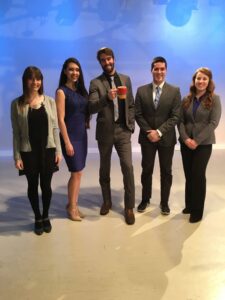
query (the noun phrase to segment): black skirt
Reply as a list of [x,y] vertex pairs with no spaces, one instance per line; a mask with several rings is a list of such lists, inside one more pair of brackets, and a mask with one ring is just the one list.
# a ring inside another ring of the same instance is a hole
[[43,174],[47,174],[55,172],[59,170],[58,166],[55,162],[55,148],[48,148],[41,151],[39,150],[40,151],[35,150],[30,152],[20,152],[21,154],[21,158],[23,162],[24,168],[23,170],[19,170],[19,176],[23,175],[36,174],[42,172]]

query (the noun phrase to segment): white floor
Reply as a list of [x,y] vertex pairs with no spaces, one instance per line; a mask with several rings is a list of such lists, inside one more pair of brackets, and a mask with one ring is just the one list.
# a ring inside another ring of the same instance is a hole
[[[67,219],[65,211],[66,197],[66,185],[68,173],[64,162],[59,172],[54,175],[53,184],[53,199],[51,207],[51,214],[53,229],[51,233],[37,236],[33,233],[33,216],[26,195],[26,182],[24,176],[18,177],[11,159],[1,159],[0,188],[0,300],[37,300],[68,300],[72,299],[95,300],[225,300],[225,175],[225,150],[214,150],[208,169],[208,188],[204,218],[199,224],[189,224],[187,216],[181,214],[184,202],[184,179],[179,151],[175,152],[173,169],[174,177],[170,200],[171,216],[161,216],[159,208],[159,173],[158,162],[156,162],[152,204],[144,214],[136,213],[136,223],[132,226],[125,225],[123,215],[123,188],[119,164],[116,154],[113,155],[112,178],[113,209],[108,216],[99,216],[101,196],[98,180],[98,154],[89,154],[83,178],[80,196],[80,207],[87,217],[81,222],[73,222]],[[135,153],[134,162],[136,189],[136,206],[139,202],[141,194],[140,175],[140,154]]]

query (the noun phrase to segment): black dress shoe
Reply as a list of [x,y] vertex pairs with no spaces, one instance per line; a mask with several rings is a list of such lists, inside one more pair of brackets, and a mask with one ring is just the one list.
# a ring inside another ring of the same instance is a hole
[[190,214],[191,212],[189,208],[184,208],[182,211],[183,214]]
[[100,211],[100,215],[104,215],[108,214],[110,209],[111,209],[112,205],[112,203],[110,202],[106,203],[104,202],[101,207]]
[[125,220],[128,225],[133,225],[135,222],[135,217],[133,211],[133,209],[125,209],[124,212]]
[[49,233],[51,232],[52,228],[52,226],[50,222],[49,218],[46,218],[42,220],[43,222],[43,228],[44,232]]
[[202,220],[202,216],[191,214],[189,220],[190,223],[196,223]]
[[43,228],[43,224],[42,220],[36,220],[34,226],[34,230],[35,234],[40,235],[42,235],[44,230]]
[[161,204],[160,206],[161,210],[161,214],[164,215],[169,215],[170,213],[170,209],[168,205],[168,204],[163,205]]
[[144,212],[145,211],[147,206],[149,206],[150,202],[148,201],[144,201],[143,199],[139,205],[138,204],[137,211],[140,212]]

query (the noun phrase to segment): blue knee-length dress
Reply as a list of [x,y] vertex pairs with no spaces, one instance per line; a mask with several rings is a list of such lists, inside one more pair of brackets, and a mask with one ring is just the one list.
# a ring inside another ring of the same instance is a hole
[[60,134],[63,155],[65,159],[67,165],[70,172],[76,172],[80,171],[85,167],[87,154],[87,133],[86,124],[88,112],[88,100],[84,97],[75,91],[65,86],[59,88],[64,91],[65,97],[65,117],[64,119],[70,141],[73,146],[75,152],[73,156],[69,156],[66,154],[65,145],[62,137]]

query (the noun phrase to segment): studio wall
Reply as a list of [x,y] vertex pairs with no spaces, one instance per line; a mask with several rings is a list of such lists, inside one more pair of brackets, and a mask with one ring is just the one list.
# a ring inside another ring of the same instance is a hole
[[[96,51],[103,46],[113,47],[116,58],[116,67],[118,71],[128,74],[132,80],[134,96],[138,87],[151,81],[150,62],[153,57],[160,55],[165,57],[168,62],[168,68],[167,81],[180,87],[183,97],[188,91],[193,72],[200,66],[206,66],[212,69],[216,86],[216,91],[221,97],[223,108],[225,103],[225,93],[224,89],[225,75],[225,5],[222,0],[95,0],[41,0],[37,1],[23,0],[0,0],[0,137],[0,156],[12,154],[12,137],[10,119],[10,102],[22,92],[21,76],[24,70],[28,65],[36,65],[41,69],[44,75],[44,85],[46,94],[54,97],[62,64],[66,58],[73,56],[79,59],[83,68],[87,89],[91,79],[101,73],[101,69],[96,59]],[[224,113],[216,133],[218,146],[225,146],[225,136]],[[89,149],[96,149],[95,134],[95,117],[93,117],[89,134]],[[133,149],[138,148],[137,138],[138,134],[137,126],[133,139]]]

